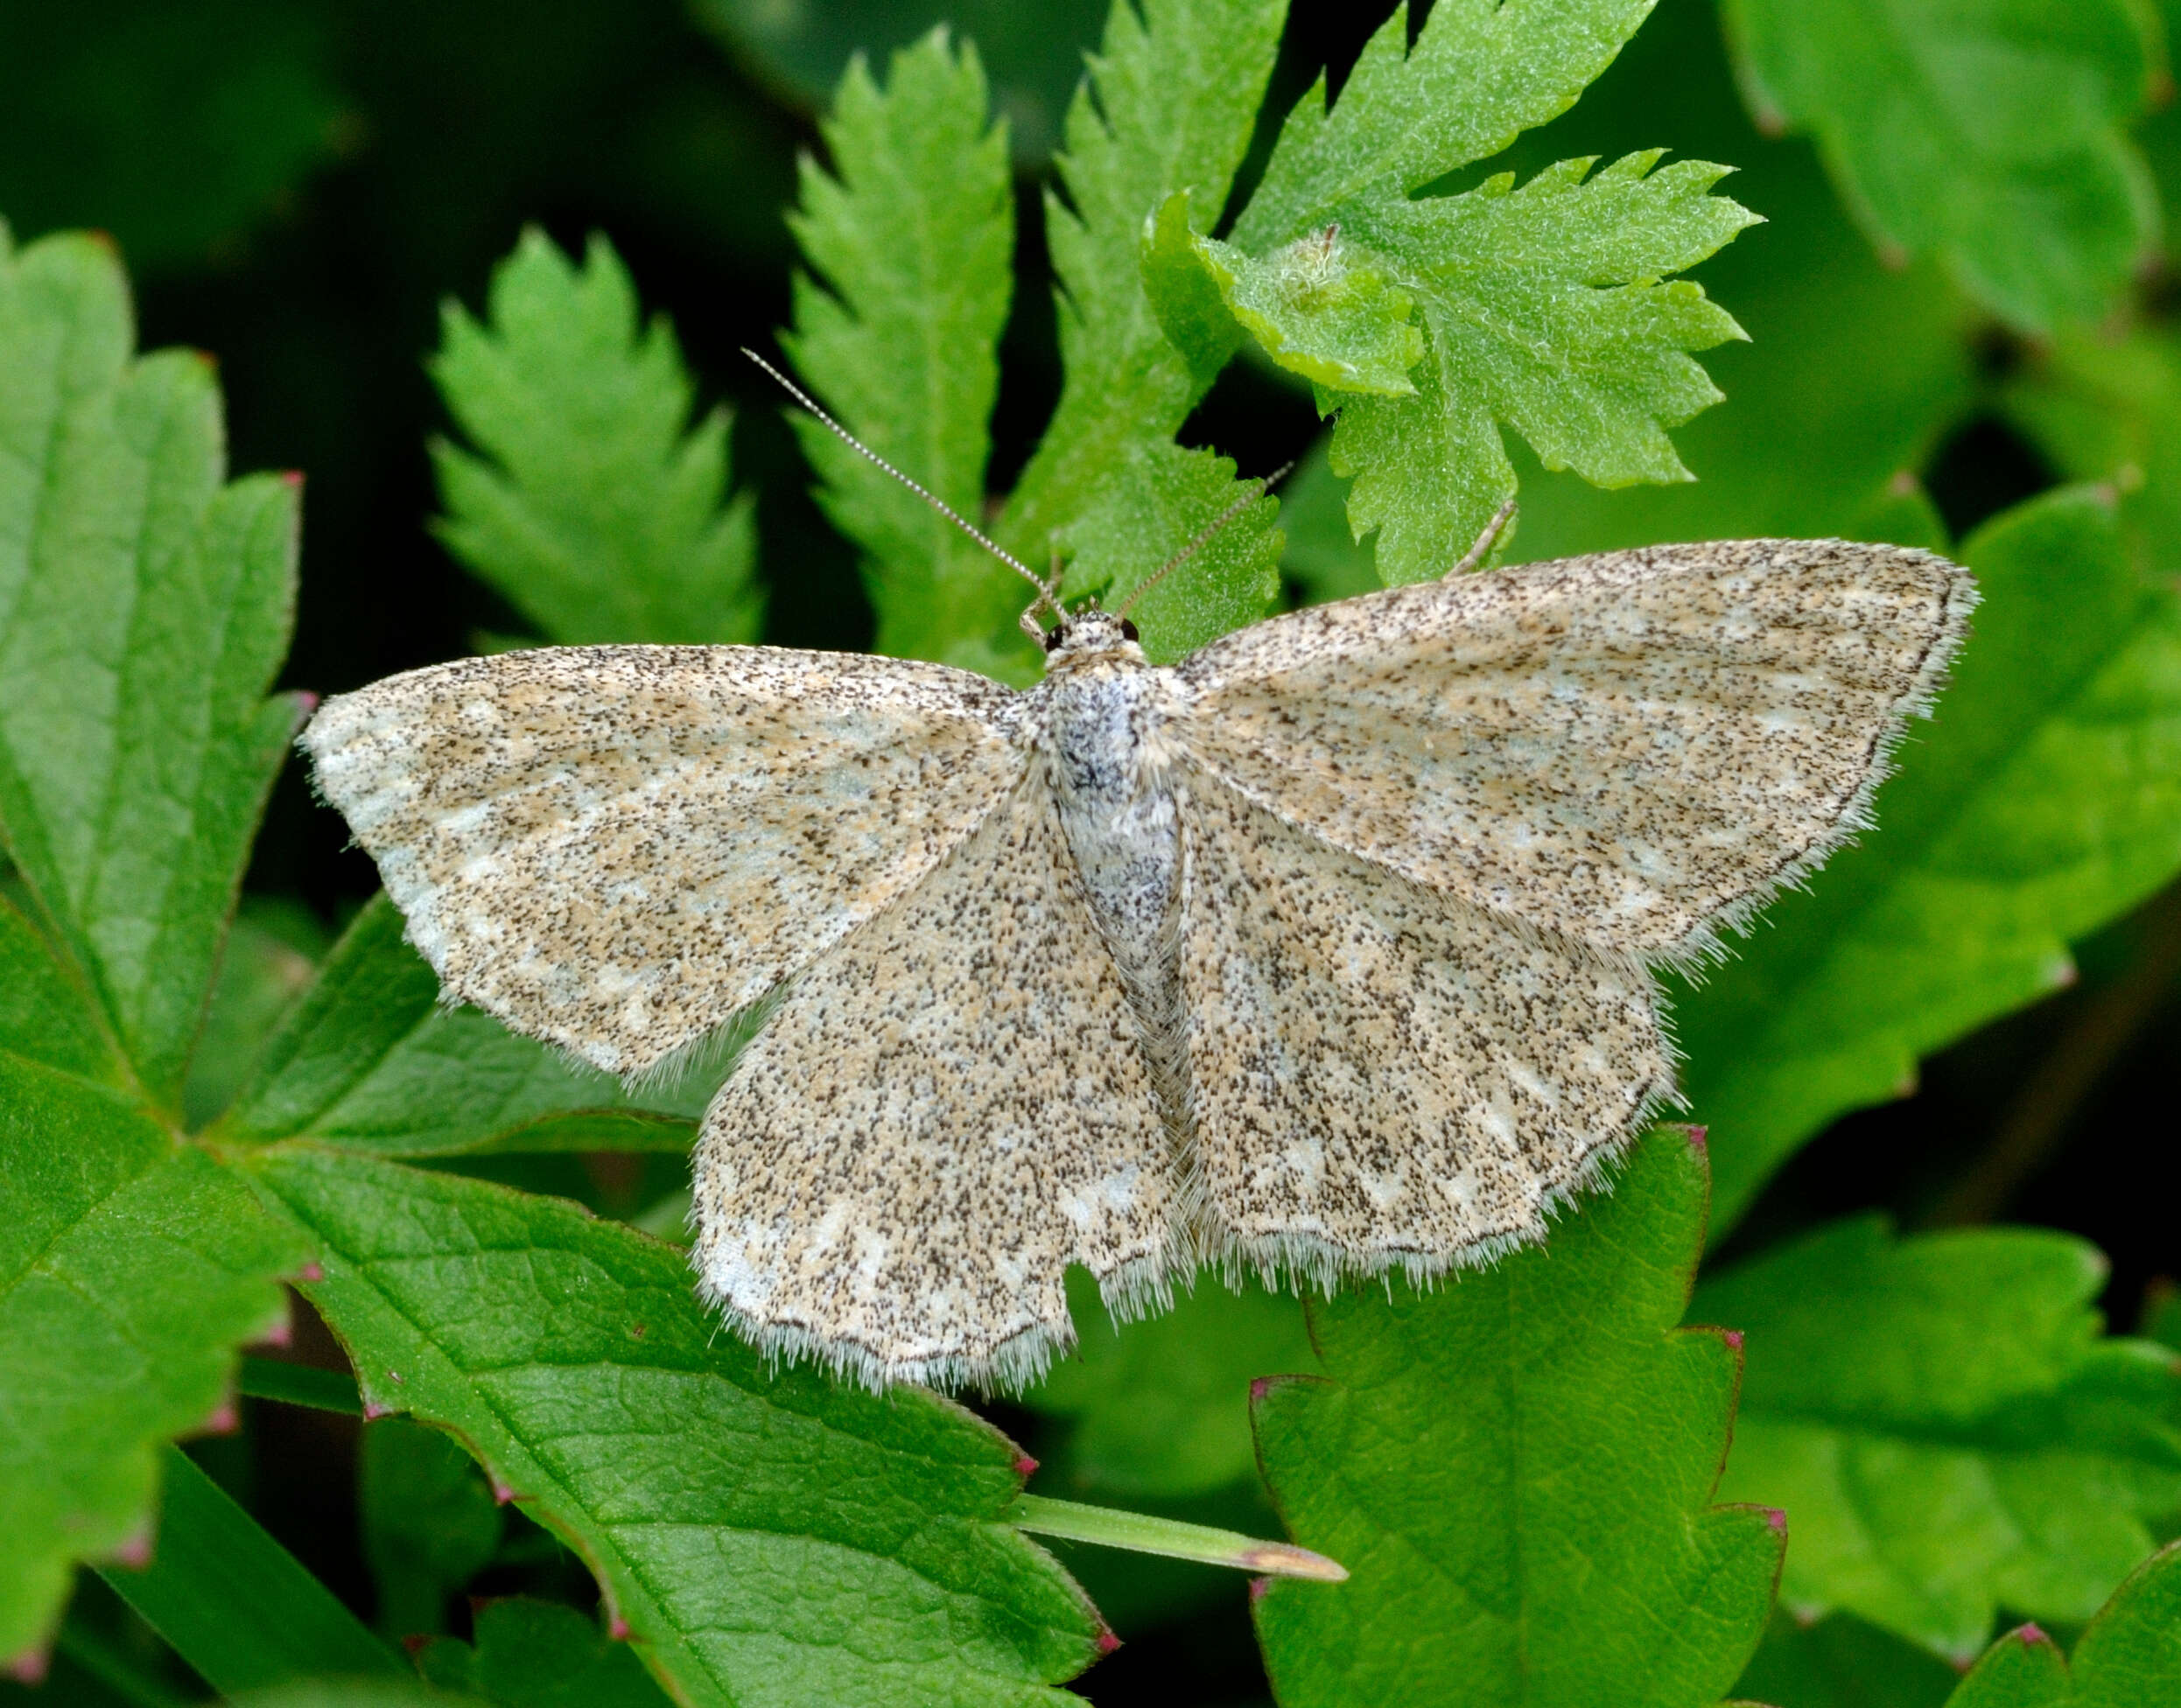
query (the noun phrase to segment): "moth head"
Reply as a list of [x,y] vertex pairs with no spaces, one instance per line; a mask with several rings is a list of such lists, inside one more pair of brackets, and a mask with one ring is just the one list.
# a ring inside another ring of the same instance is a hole
[[1143,662],[1137,627],[1127,617],[1090,607],[1070,613],[1063,612],[1050,629],[1045,631],[1042,643],[1048,656],[1048,672],[1066,665],[1097,659],[1121,658],[1137,662]]

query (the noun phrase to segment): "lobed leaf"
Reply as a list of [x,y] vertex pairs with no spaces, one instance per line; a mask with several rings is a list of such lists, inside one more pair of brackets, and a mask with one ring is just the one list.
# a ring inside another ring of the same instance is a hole
[[134,359],[125,284],[110,249],[83,235],[48,238],[17,254],[0,241],[0,839],[54,937],[67,947],[150,1096],[166,1106],[177,1097],[256,822],[302,711],[296,696],[263,697],[284,653],[293,612],[297,492],[292,483],[256,476],[224,486],[220,402],[207,363],[180,351]]
[[1782,1598],[1806,1619],[1839,1607],[1965,1663],[1983,1648],[2000,1606],[2042,1619],[2085,1620],[2153,1546],[2146,1521],[2181,1514],[2181,1432],[2170,1420],[2181,1392],[2170,1354],[2147,1342],[2101,1339],[2093,1301],[2107,1271],[2095,1250],[2067,1236],[2022,1228],[1891,1238],[1880,1220],[1862,1218],[1822,1229],[1704,1283],[1691,1306],[1694,1319],[1732,1324],[1748,1334],[1742,1410],[1722,1492],[1786,1509],[1794,1532],[1782,1581]]
[[[893,55],[887,88],[875,85],[860,57],[851,62],[823,130],[834,170],[803,162],[800,208],[789,220],[805,259],[818,276],[797,275],[788,353],[812,388],[863,442],[968,519],[980,515],[998,377],[997,344],[1011,304],[1013,224],[1006,128],[988,122],[985,80],[973,46],[953,52],[943,27]],[[1034,596],[1021,580],[927,505],[804,415],[794,417],[805,454],[824,481],[819,499],[830,518],[864,550],[866,584],[880,620],[876,651],[999,670],[1015,615]]]
[[687,431],[695,391],[663,316],[641,326],[634,285],[609,242],[594,233],[580,270],[535,227],[494,272],[487,326],[451,300],[443,310],[442,346],[430,366],[451,413],[481,455],[438,439],[431,451],[447,514],[435,528],[452,550],[555,642],[746,643],[758,638],[764,603],[754,580],[754,500],[747,493],[729,502],[728,415],[716,409]]
[[1371,38],[1329,112],[1322,80],[1288,117],[1263,181],[1224,246],[1198,239],[1193,255],[1236,319],[1274,360],[1319,386],[1321,410],[1341,411],[1330,452],[1335,472],[1354,479],[1348,514],[1356,538],[1376,530],[1378,573],[1391,584],[1441,575],[1465,553],[1517,485],[1500,430],[1511,426],[1551,468],[1571,468],[1601,486],[1689,479],[1666,434],[1720,396],[1690,353],[1743,336],[1734,320],[1688,282],[1661,283],[1714,253],[1756,217],[1709,191],[1726,169],[1688,161],[1656,172],[1659,150],[1630,155],[1592,177],[1592,159],[1561,161],[1518,187],[1508,172],[1455,195],[1414,193],[1564,110],[1614,57],[1650,10],[1648,0],[1521,0],[1504,5],[1465,0],[1434,7],[1412,48],[1399,10]]
[[1750,102],[1762,124],[1810,130],[1845,200],[1884,255],[1935,254],[1981,304],[2023,331],[2048,333],[2063,322],[2096,318],[2108,309],[2157,234],[2157,201],[2143,162],[2122,132],[2146,106],[2162,67],[2152,21],[2130,0],[2016,0],[1936,8],[1911,0],[1725,0],[1726,20]]
[[2181,1544],[2170,1544],[2134,1572],[2084,1630],[2071,1657],[2063,1657],[2053,1641],[2034,1625],[2025,1625],[1997,1641],[1948,1699],[1947,1708],[2144,1708],[2174,1700],[2181,1691]]
[[0,1657],[17,1657],[48,1637],[76,1562],[149,1550],[158,1443],[207,1424],[231,1396],[235,1346],[285,1325],[284,1306],[274,1278],[302,1264],[307,1250],[293,1228],[267,1214],[249,1186],[199,1149],[184,1144],[120,1093],[10,1053],[0,1060],[0,1530],[10,1540],[0,1582]]
[[477,1010],[442,1007],[438,978],[404,940],[402,918],[382,892],[361,913],[328,956],[317,980],[268,1043],[233,1107],[208,1130],[212,1138],[259,1143],[301,1136],[389,1156],[426,1156],[495,1150],[686,1150],[697,1114],[719,1070],[651,1094],[656,1107],[642,1106],[607,1074],[565,1060],[536,1041],[517,1037]]
[[310,1144],[259,1152],[256,1174],[322,1242],[324,1277],[308,1294],[348,1349],[369,1407],[403,1410],[459,1434],[501,1488],[579,1552],[599,1577],[611,1618],[677,1699],[689,1703],[1060,1702],[1049,1688],[1090,1662],[1101,1627],[1058,1567],[1006,1522],[1020,1482],[1016,1449],[995,1431],[933,1394],[902,1388],[878,1396],[798,1370],[779,1372],[713,1322],[695,1299],[683,1253],[565,1203]]
[[1565,1214],[1550,1241],[1422,1293],[1342,1295],[1308,1307],[1326,1376],[1260,1383],[1254,1415],[1263,1469],[1296,1540],[1343,1561],[1352,1577],[1335,1591],[1275,1583],[1255,1604],[1260,1641],[1277,1692],[1287,1708],[1338,1701],[1713,1704],[1742,1670],[1764,1629],[1785,1537],[1759,1510],[1711,1505],[1734,1407],[1737,1359],[1725,1336],[1677,1329],[1702,1236],[1706,1182],[1701,1156],[1678,1130],[1660,1130],[1639,1147],[1611,1194],[1591,1195]]
[[1217,220],[1245,151],[1274,62],[1286,8],[1279,0],[1114,0],[1101,46],[1069,109],[1063,150],[1054,161],[1060,187],[1045,194],[1047,239],[1057,282],[1056,312],[1065,378],[1055,414],[1010,500],[1002,522],[1002,538],[1035,566],[1104,493],[1128,480],[1145,447],[1171,441],[1226,357],[1195,366],[1169,342],[1146,290],[1138,259],[1147,219],[1178,197],[1183,231],[1207,230]]
[[2073,970],[2067,943],[2151,893],[2181,866],[2181,612],[2173,596],[2129,567],[2109,504],[2097,493],[2075,488],[2019,505],[1971,537],[1960,555],[1977,572],[1983,596],[1974,634],[1930,727],[1918,728],[1875,804],[1879,833],[1837,855],[1809,890],[1774,902],[1760,931],[1675,1003],[1690,1105],[1712,1128],[1721,1221],[1731,1222],[1772,1171],[1831,1118],[1911,1088],[1918,1056],[2068,981]]

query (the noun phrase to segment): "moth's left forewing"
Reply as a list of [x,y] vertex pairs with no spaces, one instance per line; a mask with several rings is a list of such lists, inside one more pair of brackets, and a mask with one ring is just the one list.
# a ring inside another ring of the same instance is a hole
[[1929,705],[1975,598],[1968,573],[1931,553],[1852,542],[1758,540],[1664,547],[1540,564],[1388,591],[1290,614],[1223,638],[1181,664],[1192,707],[1175,737],[1198,765],[1283,821],[1434,890],[1608,952],[1667,960],[1701,950],[1716,930],[1814,864],[1862,823],[1906,717]]

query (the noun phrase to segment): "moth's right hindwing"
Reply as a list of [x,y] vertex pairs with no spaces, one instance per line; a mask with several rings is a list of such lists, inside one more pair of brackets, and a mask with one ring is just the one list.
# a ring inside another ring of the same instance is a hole
[[519,652],[417,670],[327,701],[303,734],[321,794],[347,818],[448,993],[614,1074],[636,1074],[706,1034],[916,886],[1022,779],[1027,757],[1011,738],[1012,691],[967,671],[889,659],[750,648],[601,647]]

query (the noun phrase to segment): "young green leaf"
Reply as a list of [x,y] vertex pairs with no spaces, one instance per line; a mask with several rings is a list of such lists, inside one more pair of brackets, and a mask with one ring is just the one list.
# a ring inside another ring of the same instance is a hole
[[1260,1383],[1254,1417],[1264,1470],[1297,1541],[1342,1561],[1352,1577],[1337,1589],[1276,1583],[1256,1603],[1260,1642],[1280,1701],[1292,1708],[1340,1702],[1710,1705],[1734,1683],[1763,1633],[1785,1537],[1760,1510],[1711,1505],[1733,1410],[1737,1355],[1718,1332],[1677,1330],[1702,1236],[1706,1182],[1701,1155],[1680,1130],[1662,1130],[1643,1143],[1611,1194],[1589,1196],[1562,1217],[1549,1243],[1391,1302],[1364,1291],[1310,1304],[1311,1325],[1328,1376]]
[[877,1395],[837,1387],[806,1368],[775,1372],[699,1306],[683,1253],[563,1202],[308,1144],[258,1152],[256,1174],[323,1242],[324,1277],[308,1294],[347,1348],[368,1403],[452,1430],[483,1462],[495,1485],[575,1549],[598,1574],[611,1617],[679,1700],[693,1704],[880,1703],[933,1699],[1058,1704],[1055,1685],[1094,1658],[1100,1625],[1059,1569],[1006,1522],[1020,1483],[1017,1448],[966,1412],[921,1390]]
[[0,1060],[0,1531],[9,1541],[0,1575],[0,1660],[17,1656],[47,1640],[75,1561],[145,1554],[151,1547],[157,1445],[166,1437],[203,1426],[230,1401],[235,1347],[286,1322],[276,1276],[302,1264],[306,1249],[293,1229],[267,1214],[249,1188],[200,1150],[183,1144],[120,1094],[11,1053]]
[[1536,0],[1504,6],[1463,0],[1435,7],[1412,48],[1401,10],[1371,38],[1329,112],[1322,80],[1288,117],[1263,181],[1226,246],[1196,245],[1196,256],[1238,318],[1276,360],[1318,383],[1322,408],[1342,410],[1331,453],[1336,472],[1355,478],[1349,517],[1357,536],[1377,529],[1377,564],[1388,584],[1444,574],[1516,488],[1501,425],[1520,432],[1550,468],[1567,467],[1602,486],[1688,479],[1666,433],[1720,396],[1690,354],[1743,336],[1734,320],[1688,282],[1660,283],[1715,252],[1756,217],[1709,191],[1726,169],[1690,161],[1658,170],[1659,150],[1630,155],[1593,177],[1591,159],[1560,162],[1519,187],[1504,172],[1462,194],[1417,197],[1414,192],[1565,109],[1611,60],[1650,10],[1649,0]]
[[1314,1371],[1317,1367],[1299,1300],[1247,1284],[1238,1292],[1206,1278],[1168,1313],[1112,1327],[1086,1274],[1070,1277],[1069,1306],[1082,1338],[1074,1356],[1055,1365],[1042,1384],[1024,1395],[1022,1404],[1048,1416],[1073,1420],[1060,1452],[1047,1458],[1062,1490],[1077,1486],[1117,1497],[1178,1498],[1207,1494],[1251,1476],[1255,1467],[1248,1412],[1250,1385],[1259,1377]]
[[2176,1543],[2142,1565],[2123,1583],[2079,1638],[2072,1658],[2063,1658],[2052,1640],[2032,1624],[2000,1637],[1948,1700],[1946,1708],[2148,1708],[2181,1699],[2181,1544]]
[[358,1513],[363,1550],[378,1592],[376,1626],[387,1636],[400,1639],[445,1630],[446,1601],[494,1558],[504,1526],[504,1516],[473,1460],[445,1434],[398,1416],[376,1418],[362,1431],[358,1463]]
[[1692,1319],[1730,1325],[1748,1334],[1743,1402],[1722,1493],[1785,1508],[1794,1530],[1782,1583],[1782,1599],[1806,1616],[1841,1607],[1965,1663],[1985,1645],[1998,1606],[2049,1620],[2083,1620],[2153,1546],[2146,1521],[2181,1513],[2181,1432],[2167,1420],[2181,1392],[2170,1353],[2143,1341],[2102,1340],[2093,1299],[2107,1272],[2094,1249],[2063,1235],[2012,1228],[1892,1239],[1877,1219],[1858,1219],[1823,1229],[1705,1283],[1691,1306]]
[[16,254],[0,239],[0,839],[55,937],[67,947],[151,1096],[165,1106],[177,1097],[256,821],[302,712],[296,696],[263,697],[286,646],[294,594],[297,491],[291,482],[256,476],[224,486],[220,401],[208,363],[183,351],[135,359],[126,286],[111,249],[86,236],[51,237]]
[[1276,55],[1286,8],[1281,0],[1114,0],[1101,46],[1068,112],[1064,150],[1055,161],[1060,188],[1045,195],[1048,242],[1058,284],[1056,306],[1065,379],[1055,413],[1009,502],[1001,537],[1034,565],[1105,492],[1128,479],[1142,447],[1171,440],[1235,345],[1195,366],[1164,335],[1139,269],[1146,219],[1163,208],[1181,222],[1177,242],[1217,221],[1246,149]]
[[363,909],[327,957],[317,981],[268,1044],[235,1105],[210,1130],[210,1136],[257,1143],[303,1136],[388,1155],[423,1156],[491,1150],[684,1150],[717,1068],[652,1095],[649,1108],[632,1098],[607,1074],[568,1062],[542,1044],[515,1036],[477,1010],[442,1008],[438,978],[403,939],[402,917],[382,893]]
[[[887,88],[877,87],[859,57],[849,66],[824,130],[833,173],[806,159],[793,230],[817,277],[797,276],[789,354],[811,388],[865,444],[968,519],[982,514],[990,416],[998,391],[997,345],[1011,303],[1013,223],[1006,130],[988,121],[985,79],[973,46],[953,52],[943,28],[893,56]],[[879,617],[877,651],[999,670],[1015,616],[1035,595],[1027,584],[931,508],[805,415],[793,417],[806,455],[824,482],[819,497],[828,514],[866,553],[866,580]]]
[[431,1684],[502,1708],[669,1708],[669,1700],[628,1644],[613,1641],[593,1620],[570,1607],[525,1597],[489,1601],[479,1608],[474,1620],[473,1646],[445,1637],[424,1645],[417,1654],[419,1671]]
[[2157,205],[2146,168],[2122,130],[2146,106],[2160,62],[2149,10],[2125,0],[2032,0],[1933,9],[1903,0],[1725,0],[1726,18],[1749,98],[1761,125],[1812,131],[1844,198],[1884,255],[1936,253],[1981,304],[2033,333],[2104,314],[2157,233]]
[[374,1636],[339,1600],[192,1460],[170,1444],[160,1452],[162,1492],[158,1538],[148,1564],[102,1567],[104,1579],[223,1698],[326,1674],[402,1679],[409,1673],[396,1652]]
[[728,503],[728,416],[717,409],[686,432],[695,392],[663,317],[642,326],[631,279],[606,238],[594,234],[580,270],[534,228],[494,272],[487,326],[450,300],[443,313],[442,346],[431,368],[451,413],[482,456],[439,439],[431,451],[448,515],[436,529],[452,550],[556,642],[743,643],[757,639],[763,599],[754,583],[753,498],[746,494]]
[[1732,1221],[1772,1171],[1827,1121],[1848,1110],[1904,1093],[1919,1055],[2065,983],[2072,974],[2067,942],[2134,905],[2181,867],[2181,612],[2173,595],[2129,567],[2109,504],[2097,493],[2074,488],[2021,505],[1977,533],[1961,550],[1983,591],[1974,635],[1929,726],[1918,728],[1876,803],[1876,832],[1836,857],[1807,892],[1783,897],[1731,959],[1675,999],[1690,1104],[1712,1126],[1720,1220]]

